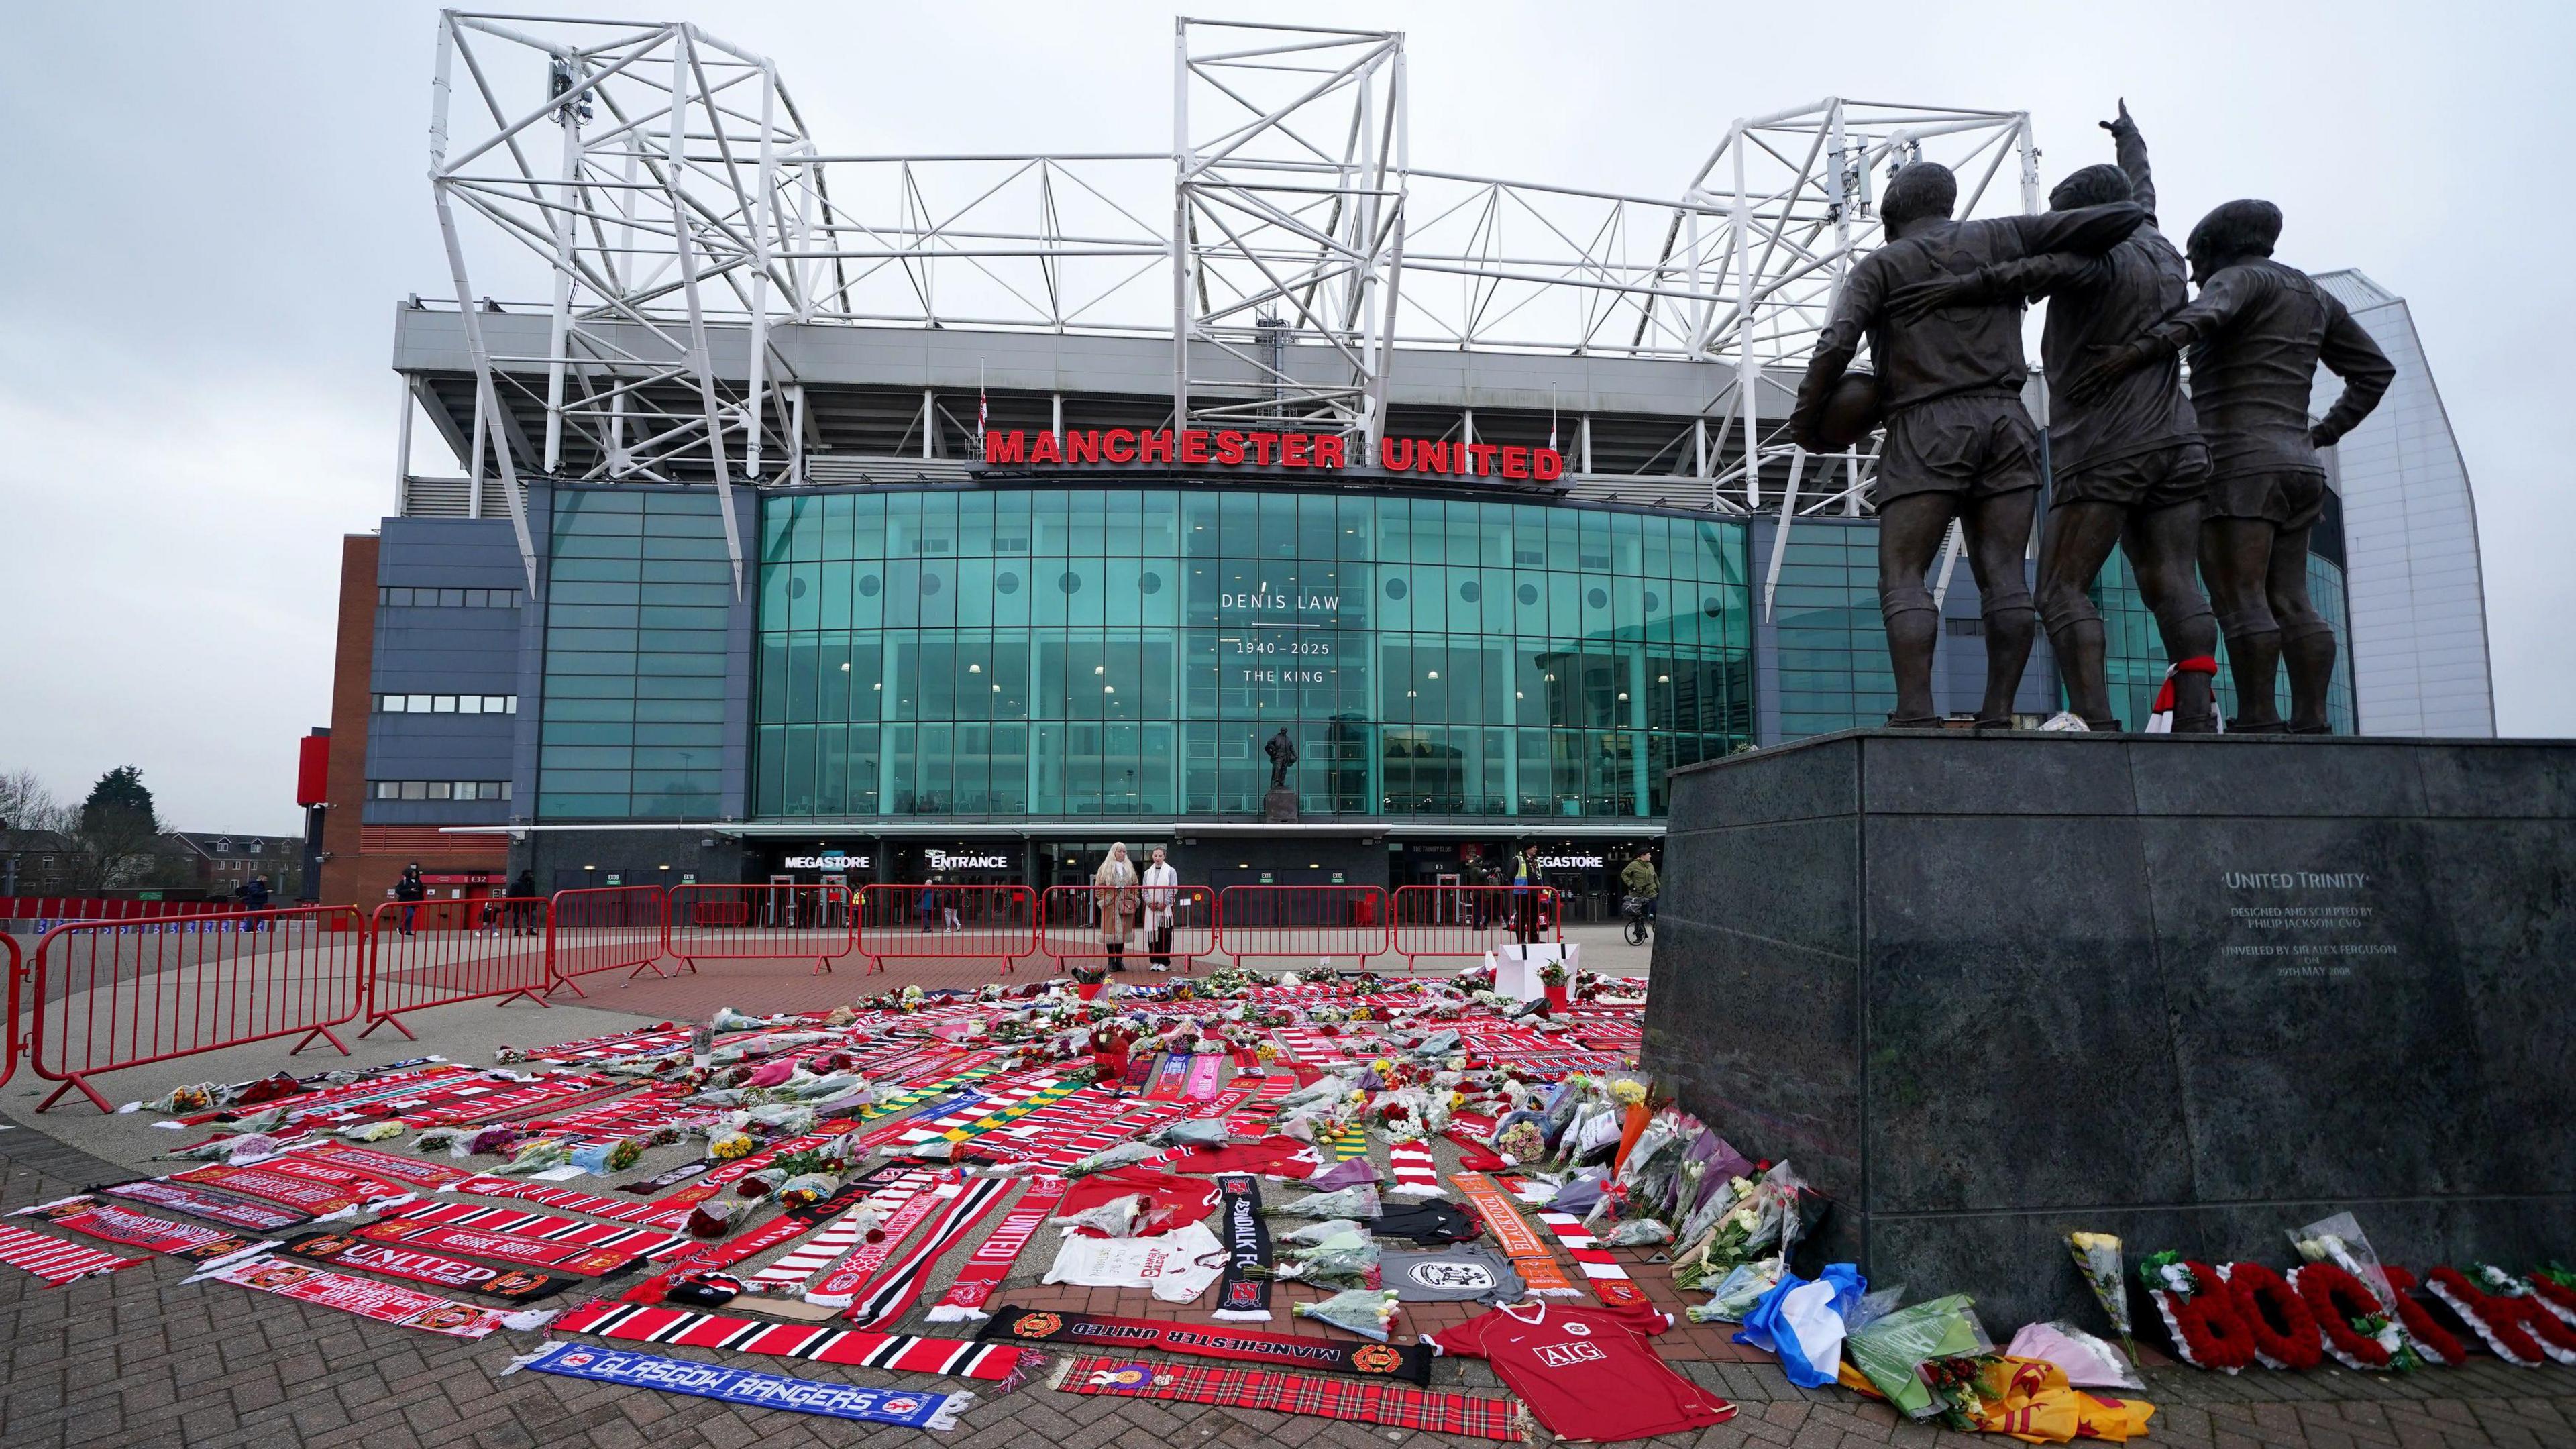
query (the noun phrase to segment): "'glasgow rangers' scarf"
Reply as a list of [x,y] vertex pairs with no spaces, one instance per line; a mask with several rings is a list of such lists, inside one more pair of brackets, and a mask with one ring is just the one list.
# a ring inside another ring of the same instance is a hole
[[1391,1426],[1512,1443],[1523,1442],[1517,1403],[1512,1399],[1409,1387],[1386,1382],[1347,1382],[1255,1369],[1231,1369],[1205,1365],[1147,1364],[1082,1354],[1060,1371],[1052,1383],[1061,1391],[1219,1405]]
[[1271,1316],[1271,1278],[1265,1270],[1273,1264],[1273,1243],[1265,1221],[1261,1215],[1258,1179],[1252,1176],[1228,1174],[1215,1179],[1221,1195],[1220,1216],[1228,1256],[1213,1317],[1229,1321],[1268,1321]]
[[1350,1374],[1379,1379],[1398,1378],[1427,1384],[1432,1351],[1424,1344],[1398,1345],[1347,1341],[1156,1320],[1023,1309],[1005,1306],[979,1331],[978,1338],[1091,1345],[1123,1352],[1145,1350]]
[[58,1226],[104,1241],[143,1248],[170,1256],[199,1261],[213,1261],[273,1245],[249,1242],[235,1235],[132,1211],[83,1195],[18,1210],[11,1216],[35,1216]]
[[534,1355],[513,1360],[504,1373],[525,1369],[587,1380],[691,1395],[736,1405],[788,1410],[845,1420],[945,1431],[956,1427],[958,1415],[975,1401],[972,1392],[933,1394],[806,1380],[689,1360],[679,1360],[571,1343],[548,1343]]
[[1063,1178],[1048,1175],[1031,1178],[1025,1194],[966,1262],[954,1283],[926,1317],[933,1322],[977,1321],[989,1316],[985,1308],[1032,1235],[1054,1215],[1065,1186]]
[[576,1282],[574,1278],[520,1269],[502,1269],[409,1248],[377,1244],[341,1234],[309,1234],[284,1244],[278,1251],[304,1259],[355,1268],[436,1287],[462,1289],[513,1302],[526,1302],[549,1296]]
[[1012,1379],[1032,1356],[1043,1363],[1044,1354],[967,1340],[922,1337],[774,1322],[663,1307],[594,1302],[572,1309],[555,1325],[559,1331],[587,1333],[615,1340],[715,1348],[843,1365],[1000,1381]]

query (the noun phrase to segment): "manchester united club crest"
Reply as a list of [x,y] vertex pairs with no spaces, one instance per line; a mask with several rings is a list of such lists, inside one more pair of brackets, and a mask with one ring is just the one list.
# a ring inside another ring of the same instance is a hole
[[1385,1344],[1363,1344],[1353,1351],[1351,1362],[1356,1370],[1366,1373],[1393,1373],[1400,1367],[1401,1359],[1397,1351]]
[[1011,1331],[1013,1336],[1030,1339],[1049,1339],[1063,1327],[1063,1321],[1058,1314],[1043,1312],[1032,1312],[1020,1315],[1014,1320]]

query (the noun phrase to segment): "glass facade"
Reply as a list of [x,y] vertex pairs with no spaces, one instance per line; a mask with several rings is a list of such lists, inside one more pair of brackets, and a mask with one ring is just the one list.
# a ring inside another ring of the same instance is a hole
[[546,612],[545,689],[539,736],[538,815],[550,819],[705,819],[720,816],[727,616],[734,592],[714,492],[703,489],[558,490],[554,495]]
[[1774,600],[1779,738],[1784,741],[1847,729],[1882,725],[1897,702],[1877,592],[1877,530],[1875,526],[1820,522],[1790,529]]
[[771,819],[860,820],[893,816],[1181,817],[1255,813],[1270,778],[1263,743],[1285,726],[1301,758],[1292,775],[1306,816],[1661,816],[1669,768],[1727,752],[1751,736],[1750,667],[1741,524],[1580,507],[1246,489],[873,491],[766,497],[761,508],[752,813]]

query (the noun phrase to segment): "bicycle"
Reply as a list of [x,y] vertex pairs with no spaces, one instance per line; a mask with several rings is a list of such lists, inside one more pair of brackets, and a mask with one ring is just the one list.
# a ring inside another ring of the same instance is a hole
[[1653,925],[1652,913],[1653,899],[1648,897],[1630,896],[1623,901],[1623,912],[1625,916],[1624,937],[1629,945],[1643,945],[1650,939]]

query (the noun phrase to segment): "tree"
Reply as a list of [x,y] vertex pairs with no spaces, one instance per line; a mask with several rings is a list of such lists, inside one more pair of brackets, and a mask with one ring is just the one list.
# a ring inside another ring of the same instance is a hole
[[81,818],[83,828],[93,830],[114,829],[119,824],[140,826],[157,836],[160,830],[155,803],[150,791],[142,784],[139,768],[129,765],[112,769],[101,776],[83,804]]
[[0,774],[0,831],[40,831],[52,829],[61,807],[32,771],[22,769],[11,773]]
[[77,812],[61,812],[69,818],[55,828],[64,832],[69,866],[66,883],[77,894],[130,886],[149,880],[159,864],[161,830],[151,792],[142,784],[138,767],[128,765],[104,773]]

